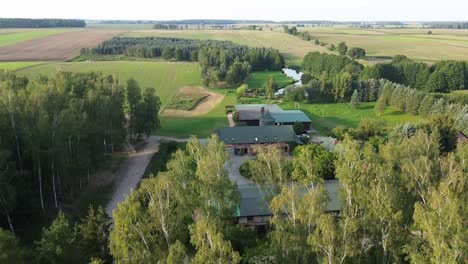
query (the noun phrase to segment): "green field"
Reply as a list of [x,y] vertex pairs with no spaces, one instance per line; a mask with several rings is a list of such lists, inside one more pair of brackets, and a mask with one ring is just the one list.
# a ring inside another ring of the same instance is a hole
[[59,71],[82,72],[95,71],[107,74],[114,74],[122,82],[126,82],[129,78],[133,78],[137,80],[142,88],[150,87],[154,87],[158,96],[159,96],[163,105],[166,105],[176,93],[181,86],[188,85],[192,85],[196,86],[201,84],[200,71],[198,64],[194,63],[178,63],[158,62],[136,61],[100,61],[98,62],[72,62],[44,64],[18,71],[18,74],[23,74],[29,77],[36,76],[40,74],[53,74]]
[[282,72],[278,71],[274,72],[254,72],[247,78],[246,83],[251,89],[257,89],[262,88],[265,82],[270,75],[274,77],[275,81],[278,85],[279,88],[283,88],[285,86],[294,82],[293,80],[285,76]]
[[157,131],[156,134],[161,135],[185,138],[194,135],[200,138],[205,138],[214,133],[216,129],[228,126],[228,123],[225,111],[225,106],[235,104],[236,102],[235,89],[217,89],[212,91],[224,94],[225,96],[222,102],[215,107],[208,113],[203,115],[192,117],[168,117],[162,116],[161,119],[162,128]]
[[[312,122],[312,127],[321,133],[324,133],[328,130],[332,129],[337,126],[343,126],[356,127],[362,119],[377,119],[382,121],[389,127],[402,123],[408,122],[415,123],[422,119],[418,116],[408,114],[390,107],[385,112],[381,117],[377,115],[374,110],[375,102],[368,102],[366,103],[361,103],[360,109],[355,109],[348,103],[335,103],[311,104],[301,103],[298,108],[302,110],[308,115]],[[288,102],[281,105],[282,109],[294,109],[294,103]]]
[[64,29],[48,29],[42,30],[28,30],[27,31],[23,30],[15,32],[13,31],[0,31],[0,47],[11,45],[22,42],[34,39],[41,38],[62,33],[69,31],[70,30]]
[[17,70],[33,66],[40,64],[42,64],[45,62],[0,62],[0,70],[14,71]]
[[329,45],[345,41],[349,47],[360,47],[365,49],[368,56],[375,57],[387,57],[402,54],[417,60],[430,62],[435,61],[451,59],[460,60],[468,60],[468,30],[456,30],[432,29],[432,35],[427,35],[428,29],[357,29],[346,27],[303,27],[305,28],[297,28],[302,31],[307,31],[313,36],[325,42]]

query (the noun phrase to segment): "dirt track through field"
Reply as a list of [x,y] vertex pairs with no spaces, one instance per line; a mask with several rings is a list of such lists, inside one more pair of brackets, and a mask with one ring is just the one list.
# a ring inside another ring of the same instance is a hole
[[219,103],[223,100],[224,96],[220,94],[212,92],[207,89],[202,87],[185,86],[180,88],[178,94],[191,93],[195,92],[199,94],[204,94],[209,95],[194,107],[192,110],[188,111],[180,110],[166,109],[163,111],[163,115],[168,116],[180,116],[184,117],[191,116],[195,116],[205,114],[211,110]]
[[119,30],[82,30],[78,31],[74,31],[27,41],[16,44],[3,47],[0,48],[0,61],[65,61],[77,56],[82,48],[91,48],[106,40],[126,32]]

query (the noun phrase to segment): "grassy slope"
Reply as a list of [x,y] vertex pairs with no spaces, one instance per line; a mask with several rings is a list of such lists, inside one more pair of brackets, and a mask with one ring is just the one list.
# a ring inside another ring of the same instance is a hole
[[155,133],[161,135],[179,137],[187,137],[195,134],[198,138],[207,137],[213,133],[219,128],[228,126],[228,123],[225,112],[225,106],[234,104],[236,103],[235,90],[233,89],[217,89],[211,91],[222,93],[225,95],[223,101],[213,108],[209,113],[194,117],[161,117],[162,128]]
[[42,62],[0,62],[0,70],[14,71],[17,70],[33,66],[44,63]]
[[[387,126],[393,126],[400,123],[409,122],[418,122],[421,117],[407,114],[393,108],[388,108],[382,116],[378,117],[374,110],[374,102],[369,103],[361,103],[360,109],[355,109],[348,104],[350,103],[338,103],[316,104],[308,104],[302,103],[299,105],[299,109],[303,110],[309,117],[312,121],[312,127],[322,133],[337,126],[347,126],[354,127],[358,125],[361,120],[366,119],[378,119],[384,121]],[[294,103],[290,103],[289,102],[280,106],[286,109],[294,109]]]
[[258,89],[263,87],[263,85],[269,76],[271,75],[275,78],[275,82],[277,83],[279,88],[282,88],[287,85],[293,82],[293,80],[287,77],[281,72],[277,71],[279,72],[254,72],[250,75],[246,81],[246,84],[250,85],[249,86],[249,88],[254,88]]
[[142,88],[150,87],[154,87],[163,104],[167,104],[181,86],[186,85],[200,85],[201,83],[199,66],[195,63],[178,63],[131,61],[103,61],[101,62],[75,62],[47,64],[37,66],[18,71],[19,74],[23,74],[27,76],[36,76],[39,74],[52,74],[58,71],[85,72],[90,71],[97,71],[109,74],[115,74],[121,82],[126,82],[129,78],[133,78],[137,80]]
[[311,35],[316,37],[329,44],[336,44],[343,40],[351,47],[360,47],[364,48],[369,56],[392,56],[402,54],[414,59],[424,61],[434,61],[450,59],[463,60],[468,60],[468,30],[460,30],[456,31],[452,30],[434,29],[432,35],[427,35],[427,29],[368,29],[370,30],[334,27],[321,28],[317,27],[306,27],[299,30],[309,31]]
[[70,30],[64,29],[44,29],[39,30],[35,30],[14,32],[4,32],[4,34],[0,34],[0,47],[5,46],[11,45],[22,42],[34,39],[41,38],[62,33],[69,31]]
[[315,51],[328,52],[325,48],[315,45],[311,42],[305,41],[293,36],[280,32],[267,30],[263,31],[235,30],[176,30],[172,31],[166,30],[143,30],[141,31],[135,31],[124,34],[124,36],[141,37],[149,36],[172,37],[196,39],[228,40],[242,45],[246,45],[254,47],[271,47],[279,50],[285,57],[289,63],[298,64],[307,53],[311,51]]

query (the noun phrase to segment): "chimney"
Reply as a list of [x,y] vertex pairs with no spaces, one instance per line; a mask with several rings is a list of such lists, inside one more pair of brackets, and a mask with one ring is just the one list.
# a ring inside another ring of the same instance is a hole
[[264,126],[264,121],[265,107],[262,107],[261,109],[261,113],[259,122],[259,126]]

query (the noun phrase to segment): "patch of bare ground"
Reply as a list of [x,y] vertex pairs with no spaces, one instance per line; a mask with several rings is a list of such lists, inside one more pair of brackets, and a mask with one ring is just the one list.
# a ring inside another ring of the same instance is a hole
[[120,30],[81,30],[79,31],[73,31],[41,38],[18,43],[0,48],[0,61],[65,61],[79,55],[81,49],[94,47],[102,42],[125,32]]
[[192,110],[186,111],[183,110],[165,109],[162,114],[165,116],[181,116],[181,117],[202,115],[207,113],[211,110],[224,99],[224,96],[220,94],[212,92],[207,89],[202,87],[192,86],[185,86],[181,87],[175,97],[179,96],[181,97],[186,96],[192,94],[197,94],[197,96],[202,95],[206,95],[206,97],[195,106]]

